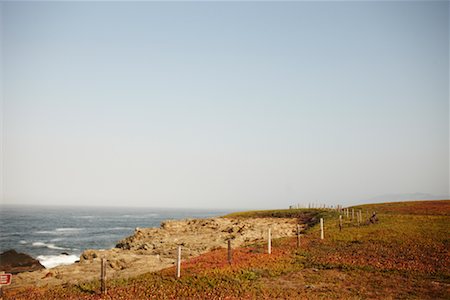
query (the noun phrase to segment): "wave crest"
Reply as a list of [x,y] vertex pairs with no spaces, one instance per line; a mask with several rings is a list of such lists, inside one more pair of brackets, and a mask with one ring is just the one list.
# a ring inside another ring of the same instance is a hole
[[67,265],[72,264],[79,259],[79,257],[75,255],[66,255],[60,254],[62,255],[39,255],[37,258],[42,265],[47,269],[62,265]]
[[33,241],[32,246],[37,247],[47,248],[55,250],[69,250],[69,249],[57,246],[55,244],[42,242],[34,242]]

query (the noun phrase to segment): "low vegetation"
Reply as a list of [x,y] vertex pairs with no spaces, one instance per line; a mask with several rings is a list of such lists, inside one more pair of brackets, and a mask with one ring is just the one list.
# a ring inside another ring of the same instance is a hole
[[249,211],[232,213],[224,216],[226,218],[264,218],[268,217],[277,218],[304,218],[317,216],[324,213],[324,210],[318,209],[282,209],[278,210],[269,210]]
[[283,209],[279,210],[267,210],[249,211],[232,213],[223,217],[228,218],[296,218],[299,224],[305,224],[307,228],[313,226],[319,222],[320,218],[334,216],[338,216],[338,212],[318,209]]
[[[125,280],[109,280],[107,295],[99,295],[99,282],[95,281],[62,287],[20,290],[6,290],[5,299],[211,299],[326,299],[330,298],[353,299],[450,299],[450,200],[377,204],[354,207],[355,211],[362,210],[363,221],[360,225],[343,214],[343,230],[339,229],[339,215],[336,211],[324,210],[295,210],[261,211],[233,214],[232,217],[291,217],[309,221],[314,225],[321,216],[325,221],[325,239],[321,241],[319,225],[311,226],[302,233],[299,248],[296,237],[274,240],[272,254],[267,254],[267,244],[262,243],[234,249],[232,265],[227,263],[227,249],[221,248],[182,263],[182,278],[175,279],[175,267]],[[366,222],[372,211],[377,211],[378,222],[374,224]]]

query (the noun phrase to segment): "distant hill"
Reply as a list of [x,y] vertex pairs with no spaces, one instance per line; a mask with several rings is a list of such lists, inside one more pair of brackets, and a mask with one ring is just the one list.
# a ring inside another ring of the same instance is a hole
[[387,194],[378,196],[365,200],[361,201],[364,203],[372,203],[393,202],[405,201],[422,200],[441,200],[450,199],[450,195],[437,195],[426,193],[422,193],[418,192],[416,193],[394,194]]

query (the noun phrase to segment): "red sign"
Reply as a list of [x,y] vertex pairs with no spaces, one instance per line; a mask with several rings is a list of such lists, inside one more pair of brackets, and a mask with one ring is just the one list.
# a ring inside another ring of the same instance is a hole
[[11,284],[11,282],[12,274],[0,274],[0,285],[7,285]]

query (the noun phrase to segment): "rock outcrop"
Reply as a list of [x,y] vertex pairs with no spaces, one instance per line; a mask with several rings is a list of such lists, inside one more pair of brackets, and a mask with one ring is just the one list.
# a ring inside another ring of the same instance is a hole
[[39,261],[24,253],[19,253],[14,250],[9,250],[0,254],[0,270],[10,273],[15,274],[23,272],[29,272],[44,269],[44,266],[41,265]]
[[18,274],[14,281],[16,286],[36,285],[37,286],[70,283],[77,283],[98,278],[100,270],[100,262],[101,258],[107,259],[107,278],[125,278],[174,266],[177,246],[182,245],[182,258],[186,259],[222,247],[226,247],[228,239],[232,239],[232,247],[238,247],[246,244],[267,240],[267,229],[271,228],[273,238],[291,236],[295,235],[297,219],[269,218],[240,219],[224,218],[211,218],[209,219],[198,219],[166,221],[162,223],[160,228],[136,228],[134,234],[118,242],[115,248],[107,250],[87,250],[82,253],[78,263],[35,272]]
[[161,224],[161,228],[137,228],[133,235],[119,242],[115,247],[124,250],[136,251],[142,254],[160,255],[160,257],[174,257],[178,245],[182,245],[185,258],[192,257],[219,247],[225,247],[227,240],[231,239],[234,247],[240,246],[246,243],[250,243],[260,241],[266,239],[268,228],[272,228],[272,234],[273,238],[291,236],[296,232],[295,220],[291,219],[273,218],[241,219],[219,218],[213,218],[209,219],[201,219],[165,221]]

